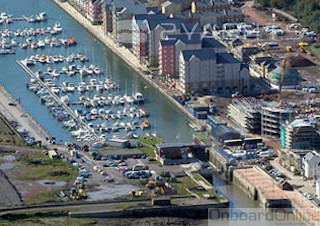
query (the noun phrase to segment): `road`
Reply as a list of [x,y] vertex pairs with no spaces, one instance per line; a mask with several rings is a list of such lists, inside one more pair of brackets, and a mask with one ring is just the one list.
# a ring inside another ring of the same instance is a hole
[[[37,141],[41,141],[43,145],[47,143],[47,142],[45,138],[50,136],[30,115],[26,112],[18,102],[18,101],[13,98],[5,89],[4,87],[0,86],[0,112],[10,121],[17,121],[19,125],[29,132],[29,135],[34,137]],[[14,103],[17,105],[15,106],[10,106],[9,103]]]
[[253,7],[254,1],[247,1],[242,7],[243,14],[250,17],[254,22],[256,22],[261,25],[265,25],[268,24],[273,23],[273,20],[270,18],[268,18],[263,14],[254,8]]
[[291,172],[282,166],[280,165],[278,157],[276,160],[270,161],[270,164],[275,168],[279,170],[287,177],[287,181],[292,185],[294,185],[300,187],[300,188],[296,189],[300,191],[303,193],[307,192],[308,193],[314,193],[315,189],[314,184],[314,180],[304,180],[302,176],[298,175],[295,175]]

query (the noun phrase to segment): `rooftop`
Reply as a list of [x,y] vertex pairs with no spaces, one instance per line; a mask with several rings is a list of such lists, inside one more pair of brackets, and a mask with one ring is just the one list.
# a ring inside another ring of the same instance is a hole
[[195,57],[201,60],[205,60],[216,59],[217,57],[217,55],[214,50],[210,49],[200,49],[198,50],[186,50],[182,51],[182,53],[184,60],[188,61],[193,57]]
[[317,122],[312,118],[308,118],[310,119],[296,119],[292,122],[291,122],[289,126],[294,127],[311,127]]

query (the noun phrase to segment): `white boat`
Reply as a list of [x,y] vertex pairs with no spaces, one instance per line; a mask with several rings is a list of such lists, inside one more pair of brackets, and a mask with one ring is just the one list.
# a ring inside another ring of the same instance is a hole
[[95,108],[94,108],[89,112],[93,115],[97,115],[98,114],[98,110]]
[[46,21],[48,18],[47,14],[44,12],[43,12],[39,14],[39,17],[41,21]]
[[67,86],[66,89],[67,92],[74,92],[75,91],[75,87],[73,86]]
[[88,74],[86,69],[84,68],[83,68],[79,70],[80,75],[82,76],[86,76]]
[[59,88],[55,86],[51,88],[51,91],[56,94],[58,94],[60,92],[60,88]]
[[134,99],[130,96],[127,96],[126,101],[129,105],[130,104],[134,103]]
[[38,47],[37,43],[33,42],[32,44],[31,42],[31,48],[33,49],[37,49]]
[[68,71],[67,67],[62,67],[62,73],[66,74]]
[[101,99],[100,98],[98,95],[94,95],[93,100],[97,101]]
[[87,70],[87,74],[90,75],[94,74],[93,73],[93,69],[92,68],[88,68]]
[[45,44],[48,45],[51,43],[51,39],[47,37],[44,39]]
[[134,101],[137,103],[143,103],[145,99],[144,98],[143,94],[141,93],[135,93],[134,96]]
[[59,33],[62,32],[62,28],[60,23],[56,22],[53,28],[53,30]]
[[68,71],[68,75],[71,76],[73,76],[77,73],[74,71]]
[[46,44],[45,43],[41,38],[37,43],[38,47],[40,48],[44,48]]
[[59,77],[60,75],[60,73],[55,70],[53,70],[51,74],[53,77]]
[[96,66],[93,70],[94,74],[99,75],[101,74],[101,72],[99,68],[97,67]]
[[97,80],[95,79],[90,79],[90,82],[89,83],[93,86],[97,84]]
[[65,105],[70,105],[70,101],[68,96],[66,95],[64,96],[62,96],[61,99],[62,103],[67,104]]
[[104,86],[102,85],[96,85],[96,91],[99,92],[103,91],[104,90]]
[[26,66],[32,66],[36,64],[37,63],[33,60],[31,59],[27,59],[25,60]]
[[82,136],[87,134],[89,132],[86,130],[81,128],[77,130],[71,132],[71,135],[77,137],[78,136]]
[[81,85],[77,87],[78,92],[85,92],[86,90],[85,86],[81,86]]

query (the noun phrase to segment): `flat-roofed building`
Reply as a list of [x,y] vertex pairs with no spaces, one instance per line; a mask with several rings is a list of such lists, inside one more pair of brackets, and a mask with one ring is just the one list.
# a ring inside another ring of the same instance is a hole
[[281,106],[281,104],[277,102],[263,102],[262,106],[261,107],[261,131],[262,135],[263,135],[280,138],[281,128],[281,124],[282,124],[288,121],[289,122],[293,121],[296,114],[296,113],[292,108],[286,107]]
[[319,129],[317,121],[312,118],[308,119],[296,119],[290,123],[285,125],[284,126],[283,130],[285,130],[281,134],[281,141],[282,147],[286,148],[295,149],[307,149],[314,148],[318,149],[319,147]]
[[261,134],[261,101],[253,97],[245,97],[247,98],[243,98],[233,99],[231,104],[229,104],[228,109],[228,117],[230,118],[238,125],[247,132],[257,134]]

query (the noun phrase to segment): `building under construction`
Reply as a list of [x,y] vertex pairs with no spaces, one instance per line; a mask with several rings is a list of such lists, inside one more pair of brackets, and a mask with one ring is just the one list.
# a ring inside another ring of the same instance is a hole
[[281,125],[286,122],[290,122],[294,119],[295,115],[295,111],[290,108],[281,106],[281,104],[277,102],[267,102],[251,97],[245,98],[234,99],[228,107],[228,117],[230,118],[243,129],[247,132],[257,134],[266,135],[264,136],[280,137],[280,133]]
[[247,97],[245,98],[233,99],[232,103],[228,106],[228,117],[230,118],[237,124],[242,128],[244,128],[246,132],[256,134],[261,134],[261,101],[253,97]]
[[281,124],[293,121],[295,116],[295,112],[292,108],[280,106],[282,105],[278,102],[263,102],[263,103],[261,107],[261,134],[267,136],[275,137],[279,138],[281,133],[280,128],[281,130]]
[[281,129],[281,144],[282,148],[295,149],[304,149],[319,148],[320,144],[319,135],[319,131],[318,122],[312,118],[308,119],[297,119],[292,122],[288,124],[283,125]]

